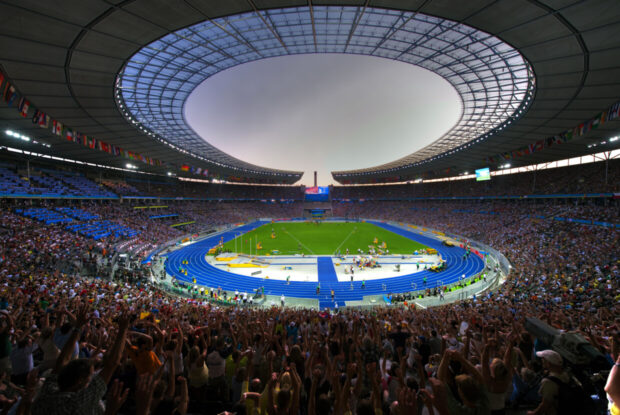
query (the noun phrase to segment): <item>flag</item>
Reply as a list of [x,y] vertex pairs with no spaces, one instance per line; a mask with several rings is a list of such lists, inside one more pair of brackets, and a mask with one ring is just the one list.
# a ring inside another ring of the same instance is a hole
[[545,147],[551,147],[553,145],[554,141],[553,137],[549,137],[545,139]]
[[572,130],[568,130],[561,134],[561,136],[562,142],[565,143],[571,140],[573,135],[573,131]]
[[52,133],[56,135],[62,135],[63,125],[59,121],[55,120],[53,120],[52,127]]
[[76,135],[74,131],[67,128],[65,132],[65,136],[68,141],[76,142]]
[[536,153],[536,147],[535,143],[531,143],[533,144],[528,145],[528,149],[530,154],[534,153],[535,151]]
[[608,112],[607,116],[607,120],[612,120],[620,116],[620,101],[611,106],[611,107]]
[[0,74],[0,87],[1,87],[4,81],[5,76],[4,75],[1,71]]
[[585,123],[581,123],[577,128],[578,128],[578,135],[580,136],[585,134],[584,130],[585,132],[586,127]]
[[22,97],[19,102],[18,107],[19,112],[22,117],[27,117],[28,109],[29,111],[29,105],[30,105],[29,101],[24,98],[26,97]]
[[7,104],[8,106],[12,106],[12,104],[16,98],[17,94],[15,88],[7,82],[4,92],[3,97],[4,95],[4,101],[8,103]]
[[207,169],[203,170],[202,174],[205,176],[209,176],[207,175],[209,174]]
[[36,110],[34,115],[32,119],[32,122],[42,128],[48,128],[49,124],[50,117],[46,114],[44,112]]
[[97,147],[97,141],[94,137],[90,137],[88,145],[89,148],[94,149]]
[[535,152],[542,151],[544,148],[544,141],[542,140],[538,140],[534,145]]
[[592,129],[594,129],[598,128],[598,126],[603,124],[605,120],[605,112],[603,112],[599,114],[592,120]]
[[549,137],[546,140],[546,147],[550,147],[555,144],[562,144],[563,142],[560,136],[556,135],[557,136]]
[[182,165],[181,168],[181,170],[186,172],[189,171],[190,167],[187,165]]

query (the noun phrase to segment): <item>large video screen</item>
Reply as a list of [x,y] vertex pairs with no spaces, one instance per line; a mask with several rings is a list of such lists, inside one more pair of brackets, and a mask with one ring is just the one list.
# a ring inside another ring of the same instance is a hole
[[305,201],[329,201],[329,187],[317,186],[315,187],[310,187],[305,189]]
[[490,170],[488,167],[476,170],[475,173],[476,177],[476,181],[482,181],[489,180],[491,179]]

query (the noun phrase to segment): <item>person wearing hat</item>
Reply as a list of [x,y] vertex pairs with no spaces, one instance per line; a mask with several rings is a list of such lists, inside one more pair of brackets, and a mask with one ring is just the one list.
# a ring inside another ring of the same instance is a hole
[[552,350],[544,350],[536,352],[536,356],[542,359],[543,367],[548,373],[546,377],[542,379],[539,394],[542,400],[539,406],[534,410],[528,412],[528,415],[556,415],[559,405],[558,398],[560,386],[558,382],[568,383],[571,377],[564,371],[563,364],[563,360],[560,354]]

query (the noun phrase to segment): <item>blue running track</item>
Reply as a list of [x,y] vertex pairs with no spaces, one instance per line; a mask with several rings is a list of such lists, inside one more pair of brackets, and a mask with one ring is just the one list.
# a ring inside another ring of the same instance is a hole
[[[166,271],[178,280],[191,283],[192,278],[196,278],[197,284],[215,288],[219,287],[228,291],[252,292],[264,285],[265,293],[269,295],[318,299],[321,307],[334,306],[329,294],[332,288],[335,292],[335,299],[339,306],[343,306],[346,301],[358,301],[369,295],[382,295],[390,292],[395,293],[412,291],[414,285],[419,289],[424,289],[423,278],[428,278],[426,287],[431,288],[441,284],[445,285],[458,281],[462,273],[468,277],[478,273],[485,267],[481,258],[473,254],[463,262],[462,257],[465,251],[458,247],[447,248],[439,240],[416,233],[403,228],[378,221],[369,221],[369,223],[416,241],[438,251],[447,263],[447,270],[438,273],[423,271],[412,274],[393,277],[393,266],[385,266],[385,278],[366,281],[365,289],[361,289],[363,272],[356,273],[352,290],[350,281],[338,283],[331,257],[317,257],[318,272],[321,289],[320,295],[316,295],[316,282],[291,281],[287,286],[286,281],[265,279],[236,274],[210,264],[206,261],[205,257],[209,249],[217,245],[222,237],[225,242],[232,240],[241,232],[248,232],[268,222],[256,221],[176,250],[167,255]],[[187,276],[180,272],[180,267],[187,270]],[[187,265],[181,264],[185,260],[189,261]],[[328,269],[328,262],[331,266],[331,270]]]

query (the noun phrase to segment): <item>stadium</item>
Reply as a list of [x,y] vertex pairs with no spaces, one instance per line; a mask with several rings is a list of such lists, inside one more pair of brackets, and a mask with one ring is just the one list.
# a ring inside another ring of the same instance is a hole
[[[612,0],[312,1],[94,0],[38,2],[9,0],[0,4],[4,18],[0,30],[0,336],[0,404],[4,413],[33,414],[379,414],[620,414],[620,62],[620,3]],[[254,63],[306,55],[369,57],[421,68],[444,81],[458,97],[458,120],[413,152],[396,146],[398,157],[386,163],[371,151],[368,166],[330,171],[330,183],[299,184],[313,173],[262,165],[223,150],[190,123],[185,108],[199,86]]]

